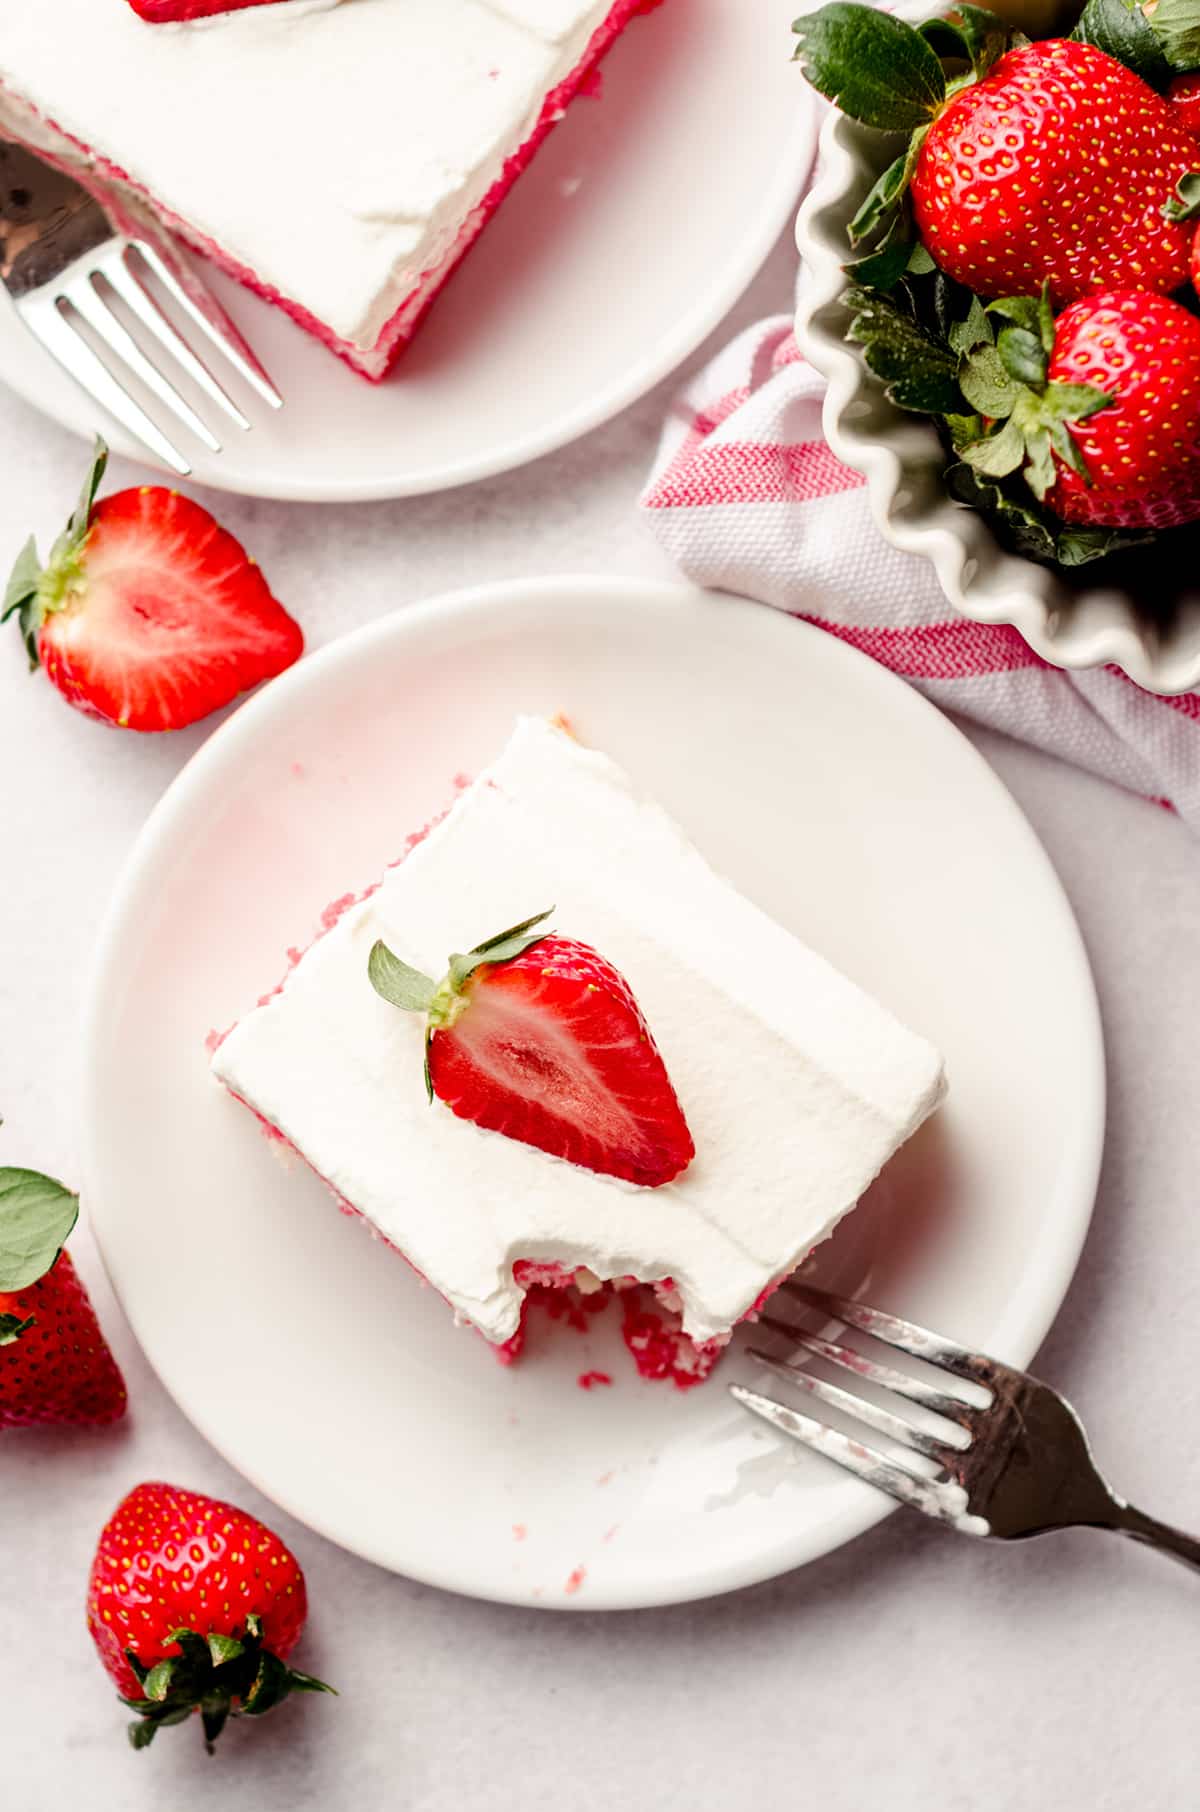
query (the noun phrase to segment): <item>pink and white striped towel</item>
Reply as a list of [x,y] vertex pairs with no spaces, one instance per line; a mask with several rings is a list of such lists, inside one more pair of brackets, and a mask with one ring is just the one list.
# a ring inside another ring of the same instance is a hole
[[693,581],[757,598],[816,624],[888,666],[940,705],[1022,739],[1176,811],[1195,830],[1200,830],[1200,693],[1166,699],[1144,691],[1113,667],[1068,673],[1045,663],[1012,627],[978,625],[952,611],[929,564],[886,544],[870,516],[864,480],[836,459],[821,434],[822,379],[801,358],[787,317],[776,317],[744,332],[698,376],[673,406],[640,508],[665,549]]

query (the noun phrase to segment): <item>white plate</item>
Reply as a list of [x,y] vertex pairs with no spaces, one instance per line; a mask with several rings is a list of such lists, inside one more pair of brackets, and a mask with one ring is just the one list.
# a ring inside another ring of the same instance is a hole
[[[306,660],[221,727],[168,792],[141,835],[101,942],[86,1029],[85,1149],[88,1203],[117,1292],[153,1364],[186,1413],[234,1465],[297,1517],[373,1561],[463,1593],[557,1608],[634,1606],[681,1600],[757,1581],[810,1559],[876,1522],[886,1507],[868,1488],[778,1443],[733,1404],[717,1380],[686,1395],[634,1377],[610,1308],[587,1337],[539,1323],[526,1361],[508,1371],[390,1254],[342,1214],[298,1161],[286,1166],[249,1116],[208,1078],[204,1037],[242,1013],[281,974],[286,948],[308,941],[324,903],[368,882],[447,798],[453,775],[476,769],[501,746],[518,711],[567,712],[584,739],[609,751],[676,814],[720,870],[946,1050],[952,1097],[820,1257],[819,1276],[868,1286],[879,1301],[1021,1363],[1030,1359],[1064,1295],[1091,1212],[1103,1127],[1102,1045],[1094,993],[1074,919],[1042,849],[1008,794],[956,729],[903,684],[827,635],[740,600],[636,581],[565,579],[490,587],[403,611]],[[577,1390],[578,1374],[609,1371],[612,1389]],[[724,1363],[727,1380],[753,1371],[736,1353]]]
[[[256,405],[253,432],[231,439],[222,455],[195,459],[197,481],[246,494],[312,501],[388,498],[442,489],[515,467],[589,431],[643,394],[700,344],[745,288],[788,221],[812,161],[816,126],[811,93],[790,61],[792,0],[667,0],[661,10],[635,21],[605,61],[603,102],[578,99],[436,304],[412,347],[384,386],[369,385],[277,311],[219,276],[213,282],[288,400],[278,417]],[[37,407],[90,437],[99,414],[27,335],[7,304],[0,309],[0,377]],[[112,445],[145,460],[112,426]]]

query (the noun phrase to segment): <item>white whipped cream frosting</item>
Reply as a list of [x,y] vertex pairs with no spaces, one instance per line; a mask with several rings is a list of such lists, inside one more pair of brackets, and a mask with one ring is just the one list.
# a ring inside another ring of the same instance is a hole
[[9,0],[0,9],[0,127],[62,153],[65,133],[117,167],[159,203],[349,342],[369,349],[393,312],[457,238],[460,228],[531,131],[547,95],[577,65],[613,0],[285,0],[187,24],[148,24],[120,0]]
[[[664,811],[642,799],[617,765],[542,720],[525,719],[502,754],[367,901],[347,913],[297,964],[279,995],[244,1018],[215,1053],[214,1073],[289,1139],[339,1194],[363,1213],[492,1342],[503,1342],[517,1330],[522,1302],[511,1268],[521,1258],[585,1267],[599,1278],[675,1279],[686,1332],[697,1341],[722,1336],[850,1210],[883,1165],[943,1098],[940,1055],[717,876]],[[427,1104],[422,1081],[423,1021],[380,1000],[367,979],[368,954],[377,937],[422,971],[440,977],[450,954],[555,903],[554,928],[596,946],[627,976],[658,1044],[695,1138],[697,1157],[675,1183],[649,1190],[586,1171],[458,1119],[439,1102]]]

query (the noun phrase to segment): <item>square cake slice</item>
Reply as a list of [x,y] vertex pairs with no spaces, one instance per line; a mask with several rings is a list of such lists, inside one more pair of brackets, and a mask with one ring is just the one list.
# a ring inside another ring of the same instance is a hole
[[367,378],[381,379],[413,334],[427,306],[630,19],[659,0],[275,0],[177,24],[152,24],[119,0],[55,0],[51,19],[42,5],[8,5],[0,27],[0,130],[83,175],[91,168],[150,205],[163,224],[236,278],[281,307]]
[[[368,895],[345,910],[293,966],[282,988],[228,1032],[212,1058],[216,1077],[300,1152],[345,1204],[366,1218],[489,1342],[512,1354],[530,1285],[653,1283],[678,1319],[679,1347],[665,1364],[655,1328],[643,1320],[625,1334],[643,1369],[694,1382],[736,1325],[836,1227],[889,1158],[941,1101],[945,1082],[939,1053],[719,877],[664,810],[641,797],[622,769],[543,719],[522,719],[506,749]],[[381,1000],[368,979],[368,958],[378,939],[414,969],[441,976],[450,955],[554,902],[554,928],[599,950],[627,979],[660,1052],[695,1141],[696,1157],[675,1181],[650,1189],[583,1169],[458,1118],[422,1086],[424,1021]]]

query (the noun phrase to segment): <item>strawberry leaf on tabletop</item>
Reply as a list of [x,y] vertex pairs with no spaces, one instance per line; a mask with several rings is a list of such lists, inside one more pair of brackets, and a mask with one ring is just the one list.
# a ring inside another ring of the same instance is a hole
[[0,1292],[13,1295],[33,1284],[51,1269],[78,1219],[79,1197],[55,1180],[33,1170],[5,1167],[0,1168]]

